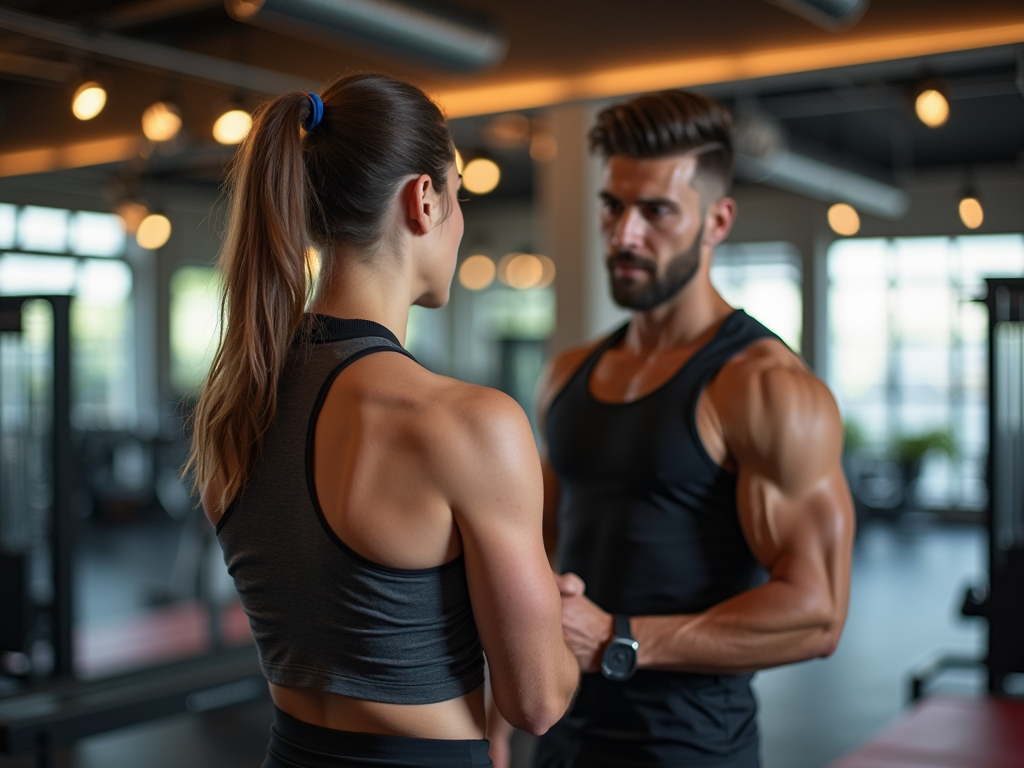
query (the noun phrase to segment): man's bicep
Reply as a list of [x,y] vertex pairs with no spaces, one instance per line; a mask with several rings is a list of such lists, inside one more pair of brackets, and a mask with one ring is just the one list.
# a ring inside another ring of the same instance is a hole
[[770,571],[785,563],[818,559],[830,550],[830,542],[845,539],[844,531],[852,525],[851,513],[852,507],[841,468],[842,425],[834,401],[825,386],[808,374],[786,372],[764,383],[750,414],[752,436],[736,454],[738,469],[738,510],[747,539],[758,558]]

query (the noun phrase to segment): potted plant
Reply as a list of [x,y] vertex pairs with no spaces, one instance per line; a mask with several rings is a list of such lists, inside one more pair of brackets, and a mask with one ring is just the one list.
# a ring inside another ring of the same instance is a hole
[[903,435],[895,439],[892,450],[899,465],[904,487],[904,496],[903,505],[904,509],[911,504],[920,474],[924,457],[930,453],[941,453],[952,459],[958,454],[958,447],[955,435],[950,428],[927,431],[911,435]]

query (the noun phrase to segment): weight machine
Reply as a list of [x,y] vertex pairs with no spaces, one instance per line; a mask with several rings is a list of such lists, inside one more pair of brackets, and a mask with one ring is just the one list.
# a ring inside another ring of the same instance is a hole
[[21,755],[35,753],[40,768],[53,766],[54,748],[83,737],[177,713],[202,713],[268,696],[254,646],[220,649],[202,656],[97,681],[81,681],[75,675],[73,598],[74,524],[71,496],[76,485],[71,430],[71,349],[69,296],[0,297],[0,618],[0,647],[9,675],[0,678],[0,754]]

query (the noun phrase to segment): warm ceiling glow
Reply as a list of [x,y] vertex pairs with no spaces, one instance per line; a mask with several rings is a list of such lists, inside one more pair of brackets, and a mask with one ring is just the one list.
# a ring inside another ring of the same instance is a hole
[[150,214],[143,219],[139,225],[136,234],[136,239],[139,246],[148,250],[156,250],[166,244],[171,234],[171,224],[168,218],[160,214]]
[[855,235],[860,230],[860,218],[856,210],[851,206],[845,203],[838,203],[831,206],[828,211],[828,222],[833,231],[840,235],[847,236]]
[[128,200],[124,200],[117,205],[114,212],[121,218],[127,232],[133,235],[137,232],[141,223],[149,214],[148,208],[143,204],[136,201]]
[[0,154],[0,177],[49,172],[59,170],[130,160],[138,155],[140,139],[136,133],[125,136],[117,136],[83,142],[55,145]]
[[462,155],[457,149],[455,152],[455,162],[457,171],[460,175],[463,173],[465,164]]
[[74,93],[72,104],[72,111],[76,118],[84,121],[92,119],[98,115],[104,108],[107,98],[106,90],[97,82],[88,82],[81,85]]
[[465,260],[459,269],[458,276],[460,284],[469,290],[477,291],[486,288],[493,282],[496,272],[495,264],[490,258],[484,255],[472,255]]
[[557,154],[557,142],[554,135],[545,129],[534,133],[531,139],[529,152],[532,159],[537,162],[546,162],[552,160]]
[[241,109],[231,109],[222,114],[215,123],[213,129],[213,136],[218,143],[225,145],[232,145],[240,143],[247,136],[252,124],[252,119],[249,113]]
[[922,91],[915,100],[915,110],[918,117],[927,127],[936,128],[945,124],[948,120],[950,111],[947,99],[940,91],[931,88]]
[[969,229],[976,229],[980,227],[984,220],[984,212],[981,204],[979,200],[972,196],[966,196],[959,202],[959,215],[964,225]]
[[748,51],[725,51],[721,55],[678,59],[642,65],[592,71],[561,77],[480,85],[443,91],[440,95],[448,117],[453,118],[535,108],[577,101],[615,97],[641,92],[722,83],[788,74],[1020,43],[1024,38],[1024,25],[1018,16],[1004,23],[969,28],[959,20],[941,28],[884,36],[860,36],[853,34],[806,46],[777,47]]
[[472,193],[482,195],[493,191],[500,181],[500,169],[494,161],[486,158],[476,158],[465,165],[463,172],[463,188]]
[[166,102],[156,102],[147,108],[142,115],[142,127],[144,135],[152,141],[157,142],[167,141],[174,138],[180,130],[182,125],[182,119],[180,111],[176,105]]
[[526,253],[511,253],[504,256],[499,264],[498,273],[500,280],[510,286],[520,290],[539,287],[545,275],[544,264],[538,256]]

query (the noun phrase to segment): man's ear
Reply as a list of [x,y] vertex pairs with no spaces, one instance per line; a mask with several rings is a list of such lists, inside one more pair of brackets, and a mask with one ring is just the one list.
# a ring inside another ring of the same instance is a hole
[[428,175],[423,174],[407,183],[404,194],[404,201],[406,216],[410,226],[415,234],[425,234],[430,231],[433,225],[432,215],[436,204],[432,181]]
[[735,200],[729,197],[723,197],[709,205],[705,214],[704,229],[704,239],[709,245],[716,246],[726,239],[736,218],[737,210],[737,204]]

